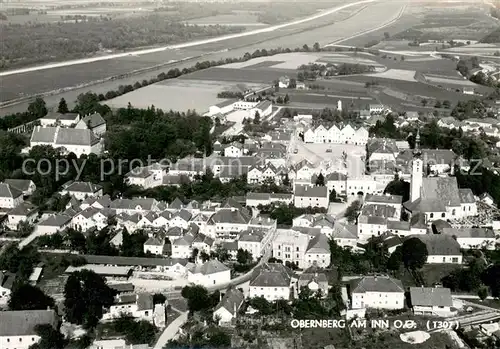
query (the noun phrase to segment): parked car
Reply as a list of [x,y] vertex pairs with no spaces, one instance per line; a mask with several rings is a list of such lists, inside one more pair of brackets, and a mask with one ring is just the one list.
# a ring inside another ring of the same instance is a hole
[[331,147],[330,149],[329,147],[326,151],[327,153],[331,153],[332,151]]

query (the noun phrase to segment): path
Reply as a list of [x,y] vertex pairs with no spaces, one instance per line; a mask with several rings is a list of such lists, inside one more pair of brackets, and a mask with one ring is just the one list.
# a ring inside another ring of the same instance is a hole
[[167,326],[159,338],[154,347],[154,349],[162,349],[170,340],[174,339],[180,328],[183,325],[187,322],[188,316],[188,312],[182,312],[172,323]]
[[46,64],[44,65],[0,72],[0,77],[5,76],[30,72],[49,69],[69,66],[119,58],[130,56],[135,56],[175,49],[179,49],[191,47],[223,41],[238,38],[270,32],[296,25],[312,21],[322,17],[327,16],[348,8],[364,4],[373,3],[379,0],[364,0],[332,8],[326,11],[297,20],[278,25],[272,26],[266,28],[248,31],[246,32],[208,39],[179,44],[147,49],[139,50],[128,52],[101,56],[55,63]]

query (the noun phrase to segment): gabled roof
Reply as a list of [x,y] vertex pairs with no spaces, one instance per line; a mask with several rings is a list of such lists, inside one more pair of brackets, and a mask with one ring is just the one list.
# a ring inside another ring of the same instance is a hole
[[62,214],[56,214],[49,217],[45,220],[37,224],[40,226],[45,226],[60,227],[70,222],[72,218],[66,215]]
[[458,238],[495,238],[495,234],[492,229],[481,228],[477,228],[462,227],[458,228],[442,228],[442,234],[451,236],[455,236]]
[[5,198],[10,198],[14,199],[19,197],[23,195],[22,191],[21,191],[10,185],[5,183],[0,183],[0,197]]
[[475,198],[473,193],[471,189],[467,188],[461,188],[463,189],[459,189],[459,194],[461,203],[471,203],[469,204],[475,203]]
[[358,279],[351,280],[351,293],[381,292],[387,293],[404,292],[404,288],[400,280],[395,279],[387,276],[365,276]]
[[295,196],[298,197],[309,197],[324,198],[328,197],[328,188],[325,186],[313,186],[313,187],[306,185],[295,185],[294,192]]
[[65,114],[54,112],[50,112],[42,118],[45,120],[65,120],[70,121],[74,120],[79,117],[79,114],[75,113],[65,113]]
[[458,242],[450,235],[438,234],[428,234],[424,235],[414,235],[407,237],[410,238],[415,237],[422,241],[426,245],[429,256],[435,255],[436,256],[457,256],[461,255],[460,246]]
[[354,225],[348,225],[340,222],[336,222],[333,229],[333,238],[346,239],[357,239],[358,236],[357,231],[357,227]]
[[190,273],[196,274],[200,273],[204,275],[208,275],[217,273],[222,272],[229,271],[230,269],[222,263],[220,261],[213,259],[215,260],[210,260],[206,262],[202,265],[197,265],[190,269]]
[[410,287],[410,292],[411,302],[412,306],[428,306],[449,307],[453,307],[453,302],[450,290],[449,288],[435,287],[437,288],[427,287]]
[[184,208],[184,205],[182,201],[177,197],[169,204],[169,208],[172,209],[176,209],[180,210],[180,209]]
[[83,122],[91,128],[95,128],[106,123],[106,122],[103,117],[99,113],[95,112],[94,113],[86,116],[82,119]]
[[32,180],[26,179],[5,179],[4,182],[5,183],[16,189],[17,189],[22,192],[29,190],[29,187],[32,182],[33,184]]
[[290,287],[291,281],[294,275],[292,271],[287,267],[279,263],[265,263],[254,270],[253,276],[250,282],[250,287]]
[[192,216],[191,212],[188,211],[184,209],[181,209],[181,210],[175,213],[172,217],[172,219],[176,217],[179,217],[185,221],[189,221],[190,220]]
[[13,215],[26,216],[36,213],[38,211],[38,207],[28,202],[24,202],[19,205],[8,212],[9,215]]
[[219,209],[219,210],[213,214],[208,223],[222,223],[243,224],[248,224],[251,217],[241,210],[236,209],[232,208]]
[[83,255],[88,264],[98,264],[122,266],[173,266],[176,264],[180,264],[184,266],[188,263],[186,259],[164,258],[152,258],[134,257],[112,256],[90,255]]
[[70,192],[79,192],[90,193],[94,193],[102,189],[102,186],[94,184],[90,182],[72,182],[72,183],[64,187],[63,186],[63,190]]
[[236,289],[229,289],[225,294],[214,310],[215,311],[219,310],[220,308],[224,308],[235,317],[237,312],[243,303],[245,299],[244,294],[240,291]]
[[307,248],[306,253],[320,254],[328,254],[330,253],[329,242],[327,237],[323,234],[318,234],[312,239],[311,239]]
[[403,201],[403,197],[399,195],[383,195],[367,194],[365,200],[365,202],[375,203],[388,204],[402,204]]
[[13,284],[16,278],[16,275],[7,271],[0,271],[0,287],[6,289],[12,289]]
[[57,328],[58,320],[56,313],[52,310],[25,310],[21,311],[4,311],[0,312],[0,337],[7,336],[24,336],[35,335],[36,333],[35,329],[37,325],[49,324],[55,329]]
[[146,246],[162,246],[164,245],[163,242],[158,239],[154,237],[150,237],[144,244]]

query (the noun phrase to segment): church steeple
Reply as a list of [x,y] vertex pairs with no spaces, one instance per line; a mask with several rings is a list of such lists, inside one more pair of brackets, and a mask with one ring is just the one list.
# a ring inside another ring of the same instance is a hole
[[415,137],[415,146],[413,152],[412,169],[410,198],[411,202],[413,202],[420,198],[421,193],[421,189],[423,185],[423,162],[421,158],[420,140],[420,136],[419,129],[417,129],[417,133]]
[[420,142],[420,134],[419,129],[417,129],[417,133],[415,137],[415,145],[414,150],[413,152],[414,156],[419,156],[421,155]]

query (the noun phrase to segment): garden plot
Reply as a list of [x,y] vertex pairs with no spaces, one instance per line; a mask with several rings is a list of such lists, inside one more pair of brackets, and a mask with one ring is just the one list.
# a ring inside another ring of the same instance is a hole
[[392,69],[390,69],[386,71],[381,73],[369,74],[365,74],[365,76],[368,76],[381,78],[397,80],[410,81],[417,81],[415,78],[416,71],[414,70]]

